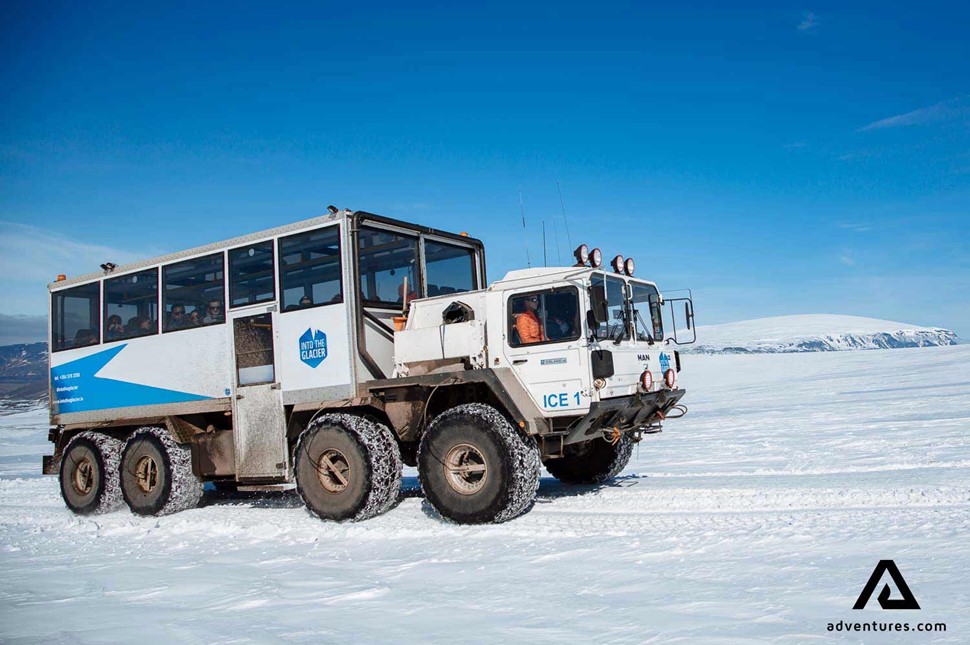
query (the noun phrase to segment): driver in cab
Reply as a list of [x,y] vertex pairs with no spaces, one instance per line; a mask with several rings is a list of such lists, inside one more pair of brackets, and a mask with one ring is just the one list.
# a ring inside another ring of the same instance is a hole
[[515,324],[521,345],[542,342],[548,339],[545,336],[543,325],[537,313],[538,305],[539,301],[538,296],[528,296],[523,301],[524,311],[517,316]]

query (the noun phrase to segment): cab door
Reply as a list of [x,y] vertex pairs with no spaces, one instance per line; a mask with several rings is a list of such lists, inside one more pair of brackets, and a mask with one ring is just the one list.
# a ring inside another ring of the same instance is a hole
[[[509,364],[526,387],[535,403],[548,415],[574,415],[589,408],[590,399],[583,389],[582,376],[586,370],[585,351],[586,340],[583,336],[578,289],[572,285],[549,289],[529,290],[525,289],[512,293],[507,300],[506,340],[504,351]],[[520,323],[519,316],[526,316],[530,321]]]
[[279,371],[276,358],[278,315],[275,305],[239,310],[230,315],[235,375],[235,395],[232,401],[236,477],[238,481],[261,479],[281,479],[287,476],[287,452],[282,392],[277,375]]

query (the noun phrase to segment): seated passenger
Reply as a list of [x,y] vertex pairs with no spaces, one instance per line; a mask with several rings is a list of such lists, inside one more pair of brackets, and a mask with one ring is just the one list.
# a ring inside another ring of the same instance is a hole
[[203,318],[203,323],[206,324],[220,323],[224,321],[224,315],[221,301],[217,299],[211,299],[207,305],[206,314]]
[[188,321],[190,326],[195,327],[201,325],[202,319],[199,309],[197,308],[187,314]]
[[123,338],[125,333],[125,329],[120,316],[115,314],[109,316],[106,322],[107,326],[105,334],[105,341],[107,342]]
[[299,299],[299,308],[305,308],[309,307],[313,305],[313,300],[307,295],[305,295]]
[[98,342],[98,337],[92,329],[81,328],[77,331],[74,339],[73,346],[76,347],[81,347],[99,343]]
[[152,322],[149,318],[142,316],[135,316],[130,318],[126,326],[126,331],[129,336],[138,336],[145,335],[152,332]]
[[537,314],[538,304],[538,296],[529,296],[521,300],[524,306],[524,311],[516,317],[515,327],[518,333],[521,344],[529,344],[541,342],[547,339],[545,335],[542,323]]
[[166,330],[181,329],[191,326],[189,320],[185,313],[185,305],[177,304],[172,306],[168,323]]
[[576,318],[573,309],[569,304],[570,298],[564,299],[560,296],[553,299],[552,305],[547,298],[548,309],[546,319],[546,329],[549,340],[555,340],[569,338],[574,335],[576,327]]

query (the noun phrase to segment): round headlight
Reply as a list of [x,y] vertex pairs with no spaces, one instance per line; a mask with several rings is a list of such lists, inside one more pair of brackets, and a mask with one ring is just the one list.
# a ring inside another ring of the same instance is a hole
[[664,374],[664,380],[666,384],[669,389],[674,389],[676,382],[676,372],[672,369],[668,369]]
[[645,392],[649,392],[652,388],[653,384],[653,379],[652,374],[648,369],[641,374],[640,379],[640,384],[642,388]]
[[615,272],[619,273],[623,273],[624,269],[624,259],[622,255],[616,255],[613,259],[611,264]]
[[590,263],[593,268],[599,268],[602,264],[602,254],[599,248],[594,248],[589,254]]
[[586,264],[589,258],[589,250],[587,244],[582,244],[574,251],[574,255],[578,261],[582,264]]
[[625,274],[632,277],[634,273],[635,267],[635,261],[631,258],[627,258],[624,264]]

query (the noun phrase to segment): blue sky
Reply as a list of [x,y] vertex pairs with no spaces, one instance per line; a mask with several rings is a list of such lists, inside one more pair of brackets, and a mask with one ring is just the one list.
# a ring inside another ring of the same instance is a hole
[[948,327],[970,336],[970,46],[967,3],[702,3],[490,3],[484,8],[456,4],[197,3],[160,5],[6,2],[0,22],[0,282],[2,314],[44,314],[45,284],[57,274],[88,272],[104,260],[125,261],[168,252],[318,215],[331,203],[473,234],[486,241],[491,279],[526,264],[518,194],[522,191],[532,263],[541,261],[541,221],[547,222],[550,258],[569,256],[556,182],[562,187],[571,239],[636,258],[639,274],[657,280],[662,289],[693,287],[701,324],[796,313],[843,313]]

